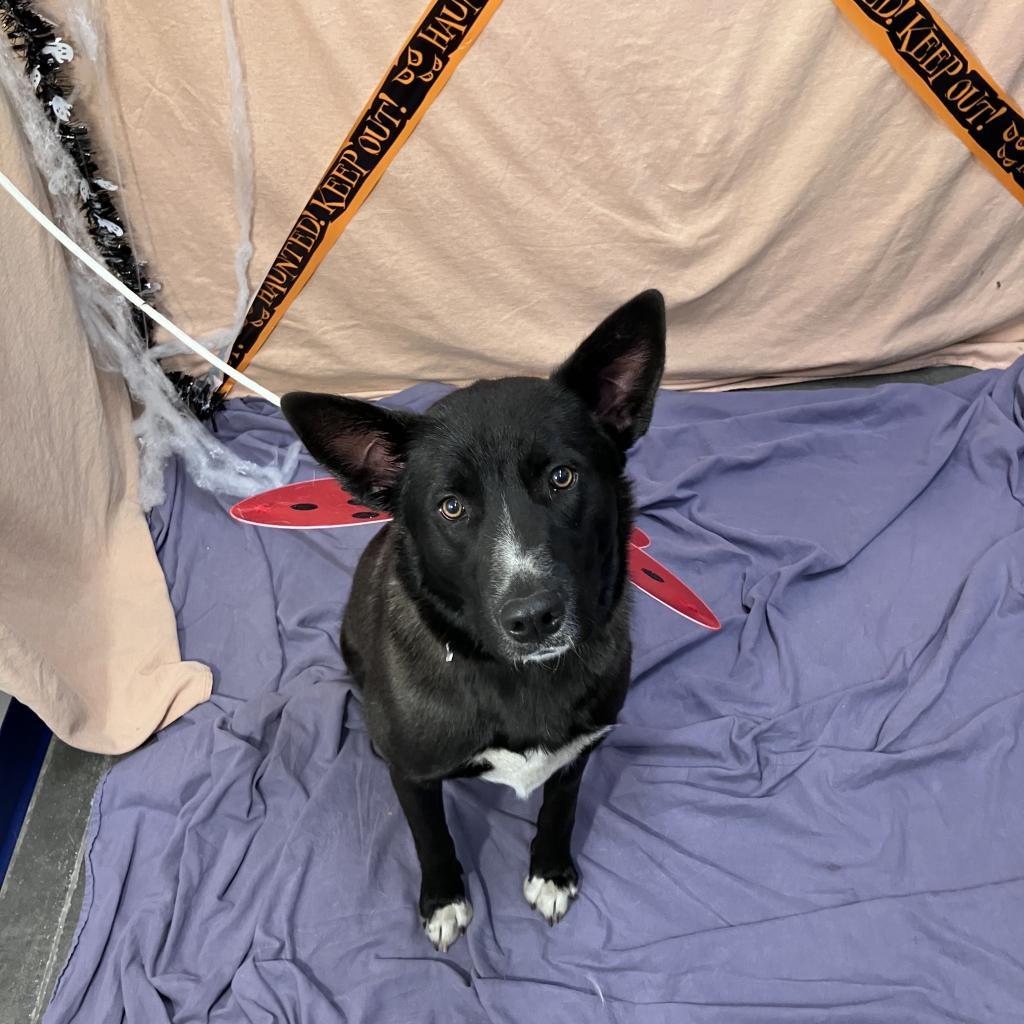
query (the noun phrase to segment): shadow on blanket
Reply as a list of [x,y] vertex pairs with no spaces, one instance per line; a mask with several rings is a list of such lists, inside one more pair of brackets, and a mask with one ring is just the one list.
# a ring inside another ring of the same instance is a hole
[[[235,1022],[639,1022],[1000,1022],[1024,1019],[1024,744],[1024,551],[1019,364],[938,387],[896,385],[861,391],[662,395],[652,429],[631,460],[643,526],[666,565],[693,586],[724,620],[714,635],[637,595],[635,679],[620,725],[593,759],[582,791],[577,851],[587,885],[565,923],[548,930],[520,895],[534,806],[478,780],[450,785],[447,805],[477,916],[466,938],[447,956],[434,955],[415,920],[416,858],[382,765],[371,756],[336,639],[348,575],[375,527],[304,533],[241,526],[176,471],[152,524],[179,620],[183,654],[215,667],[215,696],[111,771],[95,801],[88,856],[90,882],[76,942],[47,1021]],[[271,406],[245,399],[219,417],[220,436],[243,456],[262,462],[292,439]],[[422,385],[393,402],[422,409],[443,390]]]

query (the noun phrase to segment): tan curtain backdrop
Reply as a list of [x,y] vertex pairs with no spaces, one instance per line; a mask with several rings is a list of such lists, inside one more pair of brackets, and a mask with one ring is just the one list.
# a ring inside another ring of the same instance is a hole
[[[114,754],[130,749],[210,695],[211,673],[204,665],[181,662],[173,613],[145,520],[136,501],[137,462],[127,393],[121,380],[96,370],[75,309],[62,250],[0,192],[0,687],[34,709],[64,741],[85,749]],[[4,97],[0,93],[0,151],[4,172],[44,210],[47,200],[27,162]]]
[[[688,388],[720,387],[951,362],[1004,366],[1024,350],[1024,215],[1021,208],[925,108],[828,0],[730,2],[603,0],[582,5],[506,0],[376,190],[254,363],[253,375],[275,391],[311,387],[373,396],[428,378],[458,382],[510,372],[543,372],[620,300],[649,285],[663,289],[671,306],[667,384]],[[170,315],[195,334],[230,325],[236,296],[233,262],[238,239],[230,133],[230,84],[220,3],[180,0],[171,5],[107,0],[101,5],[113,77],[109,119],[95,119],[119,157],[125,200],[141,254],[151,259]],[[250,284],[257,285],[341,140],[426,5],[425,1],[233,0],[255,156],[255,249]],[[974,0],[936,0],[935,6],[1009,93],[1024,103],[1024,54],[1012,5]]]

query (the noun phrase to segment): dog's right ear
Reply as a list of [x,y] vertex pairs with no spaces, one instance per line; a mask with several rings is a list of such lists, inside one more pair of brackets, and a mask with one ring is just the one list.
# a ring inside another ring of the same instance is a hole
[[411,413],[390,409],[365,401],[318,393],[294,392],[282,396],[281,407],[283,414],[314,459],[334,474],[354,497],[368,506],[383,511],[391,511],[395,488],[404,468],[417,417]]
[[650,290],[640,294],[607,317],[552,376],[553,380],[582,399],[596,418],[625,452],[648,429],[658,388],[664,368],[666,344],[666,317],[664,297],[656,290]]

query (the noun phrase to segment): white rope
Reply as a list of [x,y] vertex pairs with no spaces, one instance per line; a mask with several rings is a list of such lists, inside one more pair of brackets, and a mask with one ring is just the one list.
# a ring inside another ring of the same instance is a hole
[[242,373],[236,370],[198,342],[193,339],[162,314],[141,299],[66,234],[44,214],[0,171],[0,184],[15,200],[30,215],[66,249],[78,258],[98,276],[151,319],[164,328],[189,349],[238,383],[279,407],[281,403],[278,396]]

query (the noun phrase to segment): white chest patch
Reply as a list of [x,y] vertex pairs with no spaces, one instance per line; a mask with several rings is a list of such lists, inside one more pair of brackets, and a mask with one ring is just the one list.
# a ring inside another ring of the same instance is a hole
[[610,726],[579,737],[554,752],[539,747],[519,754],[503,748],[490,748],[473,758],[473,764],[489,763],[491,767],[479,776],[486,781],[506,785],[513,789],[520,799],[524,799],[556,772],[572,763],[583,750],[610,731]]

